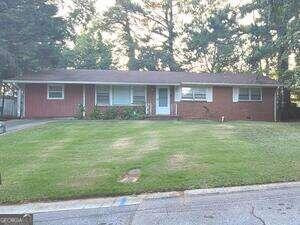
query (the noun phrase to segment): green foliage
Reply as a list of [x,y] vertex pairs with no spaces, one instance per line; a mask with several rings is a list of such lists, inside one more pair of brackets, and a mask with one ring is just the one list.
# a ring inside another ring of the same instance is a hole
[[94,28],[93,28],[77,36],[74,43],[75,44],[74,48],[70,49],[71,48],[65,48],[63,52],[63,56],[60,63],[62,67],[69,67],[77,69],[110,69],[112,62],[112,57],[111,46],[103,42],[101,34]]
[[293,70],[288,70],[283,73],[280,78],[283,83],[288,87],[293,89],[294,88],[299,88],[300,86],[300,68],[297,68]]
[[[149,28],[150,36],[155,35],[151,38],[158,36],[162,41],[157,42],[156,38],[153,39],[156,43],[152,48],[153,50],[151,51],[152,59],[151,61],[143,60],[139,63],[147,63],[143,66],[145,67],[156,68],[161,67],[160,70],[164,70],[177,71],[181,70],[180,64],[175,60],[175,56],[179,54],[175,46],[175,42],[179,36],[177,28],[175,25],[175,15],[174,11],[178,11],[179,10],[178,6],[181,1],[179,0],[159,0],[157,1],[143,0],[146,9],[145,18],[146,24],[152,24]],[[150,67],[149,62],[153,63],[151,67]],[[148,41],[147,39],[146,44],[147,46]],[[153,53],[157,53],[154,56]],[[155,58],[152,57],[155,56]]]
[[293,76],[294,72],[290,73],[286,71],[290,70],[289,65],[288,58],[293,52],[298,58],[300,46],[299,37],[299,27],[300,23],[299,18],[299,6],[300,2],[296,0],[283,1],[279,0],[270,1],[266,0],[255,0],[241,7],[241,12],[243,16],[254,12],[260,14],[255,19],[254,23],[251,24],[243,28],[243,29],[248,36],[250,41],[250,53],[247,61],[250,65],[252,71],[261,72],[268,75],[275,74],[280,81],[288,85],[293,82]]
[[85,107],[81,104],[79,104],[77,108],[77,112],[76,113],[75,118],[80,119],[84,119]]
[[90,119],[95,120],[113,120],[117,119],[128,120],[137,120],[144,119],[146,118],[146,114],[145,107],[143,106],[125,106],[121,108],[117,106],[109,106],[108,108],[102,111],[99,107],[94,107],[92,111],[89,116]]
[[111,106],[105,111],[104,112],[104,118],[102,119],[106,120],[110,120],[119,119],[120,117],[119,118],[118,108],[115,106]]
[[163,70],[162,66],[160,64],[162,56],[162,52],[159,50],[154,49],[156,48],[145,46],[147,47],[142,47],[139,49],[140,53],[138,57],[138,65],[139,69],[150,71],[156,71]]
[[123,110],[121,117],[122,119],[129,120],[136,120],[145,119],[146,115],[145,107],[125,107]]
[[89,116],[90,119],[95,120],[103,120],[104,118],[104,114],[100,109],[100,108],[95,106]]
[[212,10],[208,18],[204,20],[199,18],[203,16],[201,15],[195,16],[191,24],[187,25],[186,28],[188,34],[187,41],[188,50],[192,53],[188,61],[189,65],[191,60],[195,62],[200,62],[205,65],[205,70],[212,73],[227,71],[236,71],[238,62],[240,61],[241,38],[240,36],[239,25],[237,21],[237,14],[236,10],[228,6],[224,7],[226,8],[215,10],[217,9]]
[[143,15],[144,13],[143,9],[139,4],[135,3],[130,0],[117,0],[115,5],[111,7],[104,13],[104,17],[101,25],[102,29],[111,33],[117,34],[117,33],[121,34],[119,36],[120,42],[125,48],[125,53],[129,60],[128,61],[127,66],[129,70],[137,70],[138,68],[135,51],[137,46],[133,36],[132,25],[130,19],[135,15]]
[[25,0],[21,1],[17,0],[0,0],[0,25],[1,29],[0,36],[0,80],[10,75],[14,75],[33,71],[37,71],[44,68],[52,68],[56,66],[59,60],[61,49],[64,44],[65,39],[68,35],[68,30],[66,21],[62,18],[56,15],[58,8],[49,0],[43,0],[39,1],[33,0]]
[[69,15],[69,17],[68,19],[70,23],[72,26],[76,25],[78,26],[79,25],[83,26],[84,29],[87,29],[88,24],[92,21],[96,14],[95,3],[97,1],[93,0],[71,0],[73,4],[73,9]]

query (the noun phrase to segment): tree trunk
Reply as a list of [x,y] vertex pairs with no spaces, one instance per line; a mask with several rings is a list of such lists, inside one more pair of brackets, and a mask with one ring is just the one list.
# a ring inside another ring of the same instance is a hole
[[175,37],[174,30],[173,11],[173,0],[167,0],[167,4],[165,14],[166,24],[167,22],[168,38],[167,42],[168,44],[167,48],[168,54],[168,59],[169,67],[171,71],[175,71],[179,69],[177,64],[174,58],[174,41]]
[[138,66],[136,62],[135,49],[135,44],[133,38],[131,34],[129,18],[127,17],[126,16],[125,24],[126,42],[128,50],[128,56],[129,60],[127,65],[129,70],[137,70],[138,68]]

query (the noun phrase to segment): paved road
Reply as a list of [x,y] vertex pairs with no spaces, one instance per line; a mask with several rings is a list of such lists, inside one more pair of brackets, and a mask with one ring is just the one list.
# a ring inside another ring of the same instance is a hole
[[127,225],[131,224],[136,225],[153,225],[157,224],[162,225],[230,225],[300,225],[300,191],[298,186],[292,188],[287,188],[263,191],[257,191],[238,193],[216,194],[203,196],[195,195],[158,199],[147,199],[138,204],[134,205],[91,209],[41,213],[34,214],[34,224],[37,225],[97,225]]

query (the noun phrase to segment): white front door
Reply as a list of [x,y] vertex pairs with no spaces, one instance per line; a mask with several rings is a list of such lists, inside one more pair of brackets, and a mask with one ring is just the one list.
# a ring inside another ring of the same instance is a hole
[[161,86],[157,86],[156,89],[156,114],[159,115],[170,115],[170,91],[169,87]]

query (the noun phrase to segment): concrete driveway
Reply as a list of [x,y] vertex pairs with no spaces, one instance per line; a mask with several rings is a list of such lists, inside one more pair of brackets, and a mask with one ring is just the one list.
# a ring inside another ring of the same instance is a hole
[[26,129],[41,125],[46,124],[50,122],[54,122],[58,120],[59,119],[40,119],[42,120],[36,119],[19,119],[17,120],[10,120],[5,122],[7,128],[7,132],[5,133],[10,133]]

